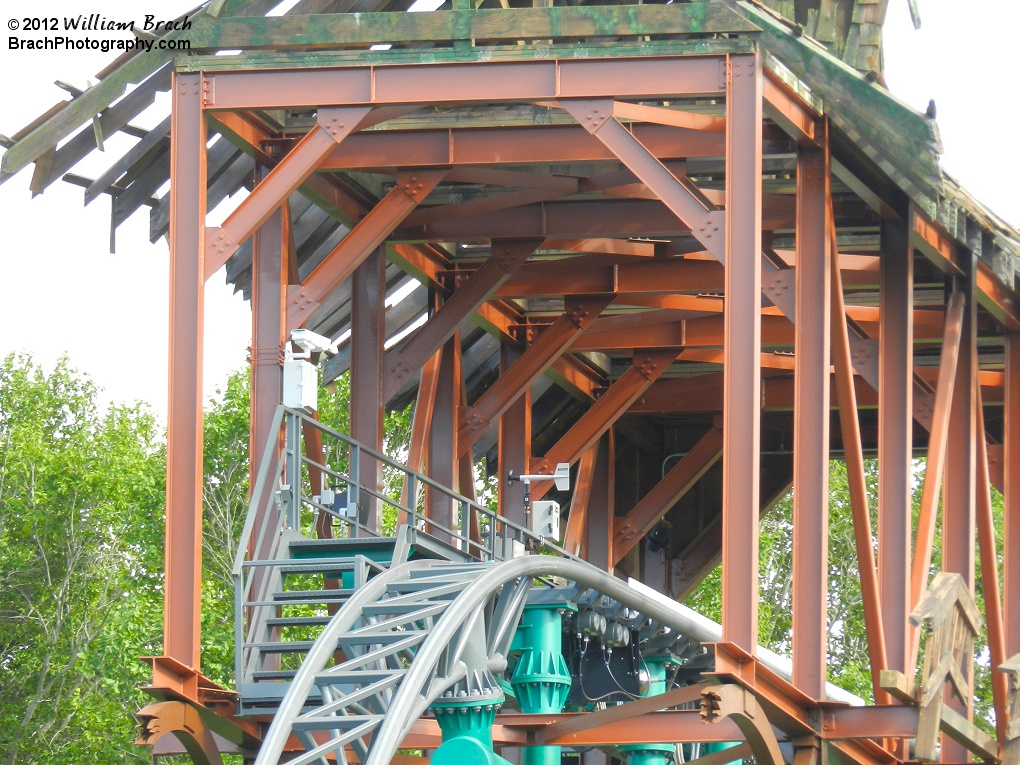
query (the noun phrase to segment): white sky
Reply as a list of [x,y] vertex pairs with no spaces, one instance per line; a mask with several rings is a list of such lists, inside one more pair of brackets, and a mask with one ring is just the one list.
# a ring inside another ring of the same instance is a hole
[[[165,242],[149,245],[147,210],[140,211],[118,230],[116,256],[108,253],[110,199],[106,196],[83,208],[82,189],[57,181],[37,200],[27,191],[32,172],[30,167],[0,187],[0,355],[23,349],[48,366],[64,352],[105,390],[106,401],[148,401],[162,417],[166,408],[168,255]],[[1014,31],[1020,27],[1020,3],[1009,0],[919,0],[923,26],[916,33],[910,24],[906,0],[891,0],[886,31],[886,76],[893,94],[922,111],[934,97],[945,151],[943,163],[978,199],[1014,225],[1020,225],[1020,154],[1014,141],[1020,106],[1010,60],[1015,46]],[[114,57],[113,53],[30,51],[10,51],[6,34],[0,49],[0,133],[11,135],[67,95],[52,84],[57,79],[82,88]],[[205,359],[207,394],[223,382],[228,372],[244,365],[250,334],[248,306],[227,287],[222,272],[207,283]],[[27,8],[44,17],[98,13],[112,20],[140,20],[147,12],[166,19],[188,11],[194,3],[176,0],[142,3],[132,0],[93,0],[86,5],[68,0],[43,0],[32,4],[10,5],[5,17],[22,21]],[[95,178],[134,141],[124,138],[108,140],[105,154],[95,152],[71,172]],[[153,127],[169,110],[167,95],[162,93],[156,109],[133,122],[140,127]],[[223,211],[210,214],[211,225],[222,219]],[[41,34],[17,31],[22,38]]]

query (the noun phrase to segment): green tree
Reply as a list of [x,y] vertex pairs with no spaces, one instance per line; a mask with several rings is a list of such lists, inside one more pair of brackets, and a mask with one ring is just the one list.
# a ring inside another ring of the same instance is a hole
[[160,585],[164,457],[155,419],[142,407],[115,407],[100,413],[94,385],[61,361],[49,375],[25,356],[10,355],[0,364],[0,662],[5,680],[0,686],[0,753],[7,764],[78,760],[121,761],[140,755],[131,745],[133,724],[128,711],[137,705],[135,689],[145,675],[142,664],[124,660],[158,648],[161,628],[158,598]]

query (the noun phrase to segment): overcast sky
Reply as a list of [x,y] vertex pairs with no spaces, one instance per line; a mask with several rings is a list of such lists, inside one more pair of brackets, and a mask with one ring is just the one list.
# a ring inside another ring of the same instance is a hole
[[[166,407],[168,254],[165,242],[148,243],[148,214],[143,210],[118,229],[116,255],[108,253],[110,200],[105,196],[84,209],[81,189],[59,181],[34,201],[28,189],[32,171],[30,167],[0,187],[0,355],[23,349],[48,366],[64,352],[105,390],[105,401],[148,401],[162,417]],[[1015,146],[1016,125],[1020,114],[1011,59],[1020,22],[1020,3],[1010,0],[972,0],[965,5],[951,0],[918,0],[924,25],[916,33],[910,24],[906,0],[891,0],[886,33],[886,76],[893,94],[922,111],[933,97],[944,146],[943,166],[988,207],[1015,225],[1020,225],[1020,155]],[[11,51],[6,38],[0,49],[0,63],[6,76],[0,80],[0,133],[11,136],[67,94],[52,84],[57,79],[83,89],[113,57],[114,53]],[[222,270],[207,283],[206,390],[209,394],[231,371],[244,365],[250,334],[248,306],[226,287]],[[147,3],[134,0],[92,0],[87,4],[62,0],[43,0],[32,4],[8,5],[7,22],[23,22],[26,7],[44,18],[96,13],[114,20],[139,20],[147,13],[165,19],[188,11],[194,3],[171,0]],[[135,142],[124,137],[107,139],[105,153],[95,152],[72,171],[94,179]],[[162,93],[156,107],[133,124],[151,128],[169,112],[169,98]],[[223,212],[210,214],[209,224],[218,225]],[[6,35],[30,36],[21,30]]]

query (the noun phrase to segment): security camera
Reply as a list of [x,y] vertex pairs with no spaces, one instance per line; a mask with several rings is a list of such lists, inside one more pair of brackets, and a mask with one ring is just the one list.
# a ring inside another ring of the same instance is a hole
[[527,486],[534,482],[553,480],[558,491],[569,491],[570,467],[569,463],[558,463],[553,474],[549,475],[543,474],[515,474],[512,470],[508,474],[508,482],[520,481]]
[[332,355],[337,354],[337,344],[327,337],[307,329],[296,329],[291,332],[291,341],[303,350],[300,354],[288,352],[288,359],[309,359],[312,353],[326,353]]

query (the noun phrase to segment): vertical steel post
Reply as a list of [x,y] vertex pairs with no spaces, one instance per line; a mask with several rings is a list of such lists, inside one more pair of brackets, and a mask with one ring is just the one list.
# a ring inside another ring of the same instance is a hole
[[203,241],[206,209],[206,128],[203,110],[202,77],[199,73],[174,74],[172,84],[172,124],[170,214],[170,301],[166,516],[166,569],[164,617],[164,655],[198,671],[200,658],[200,603],[203,465],[202,391],[203,311],[205,274]]
[[[949,435],[943,498],[943,537],[942,570],[960,574],[972,595],[975,587],[976,541],[977,432],[974,402],[977,380],[977,323],[975,291],[973,275],[976,264],[974,254],[963,248],[960,253],[965,275],[956,278],[956,288],[964,293],[964,311],[959,353],[949,419]],[[967,762],[969,754],[966,749],[944,733],[941,738],[943,761]],[[945,701],[969,720],[973,713],[973,697],[964,705],[953,695]]]
[[1020,334],[1007,334],[1005,342],[1006,361],[1005,408],[1004,505],[1004,578],[1003,582],[1004,628],[1006,639],[1006,656],[1010,657],[1020,653]]
[[[382,365],[385,328],[385,258],[381,247],[374,249],[354,272],[352,279],[351,389],[350,402],[351,435],[357,441],[380,452],[383,445],[383,418]],[[381,530],[381,514],[379,500],[366,492],[359,498],[359,522],[368,529],[377,533]],[[362,454],[358,472],[352,474],[362,486],[376,491],[381,490],[381,466],[377,460],[366,454]]]
[[734,55],[727,58],[726,143],[726,202],[724,364],[722,599],[722,638],[753,654],[757,645],[758,589],[758,527],[760,458],[760,297],[762,117],[762,71],[756,55]]
[[613,556],[612,546],[613,534],[613,521],[615,513],[615,478],[614,474],[615,456],[615,443],[614,432],[612,427],[594,447],[597,451],[587,516],[585,550],[585,559],[593,565],[611,573]]
[[878,553],[878,573],[888,668],[913,675],[907,665],[910,657],[908,619],[910,611],[912,407],[913,311],[913,255],[905,222],[885,220],[881,230],[880,290],[879,391],[879,422]]
[[252,339],[250,351],[251,377],[251,396],[249,452],[251,456],[249,472],[249,486],[253,488],[260,466],[258,459],[263,453],[270,434],[268,430],[276,407],[280,403],[282,382],[280,360],[281,350],[286,338],[285,314],[287,277],[285,214],[282,207],[276,210],[257,231],[254,237],[252,279]]
[[[532,401],[531,384],[499,418],[498,433],[498,469],[501,476],[498,511],[500,515],[521,526],[526,523],[523,510],[524,486],[522,482],[507,483],[505,479],[511,470],[517,475],[528,472],[531,455],[531,407]],[[523,354],[523,350],[503,343],[500,349],[500,373],[504,375]]]
[[[455,441],[458,429],[458,410],[461,373],[460,331],[444,344],[440,366],[432,423],[429,433],[429,477],[444,486],[456,489],[458,476]],[[452,500],[441,492],[429,490],[427,504],[427,515],[438,524],[450,529],[456,529],[456,515]]]
[[794,444],[793,605],[793,682],[802,692],[815,699],[825,699],[826,665],[828,541],[829,398],[831,268],[827,250],[828,166],[826,150],[802,147],[798,151],[797,175],[796,284]]

